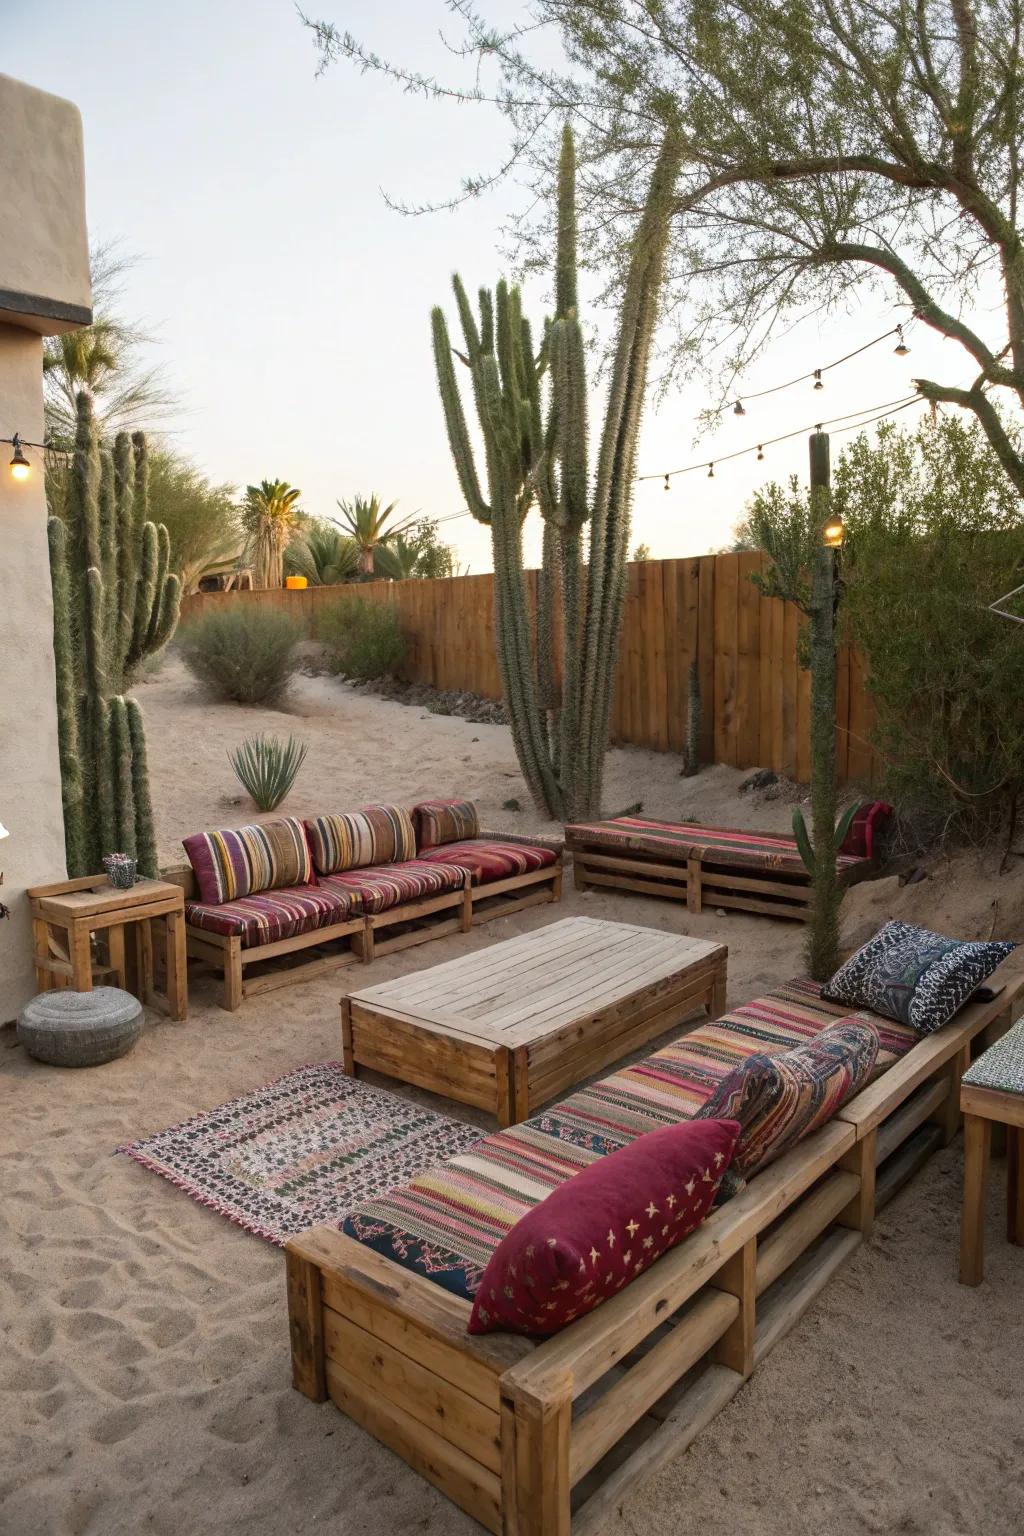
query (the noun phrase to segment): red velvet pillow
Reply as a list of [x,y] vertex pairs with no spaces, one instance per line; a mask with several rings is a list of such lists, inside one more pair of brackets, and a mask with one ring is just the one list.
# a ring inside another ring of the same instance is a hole
[[601,1158],[561,1185],[519,1220],[492,1254],[477,1291],[468,1327],[470,1333],[506,1331],[535,1336],[552,1335],[614,1294],[700,1225],[707,1215],[731,1159],[740,1129],[737,1121],[710,1119],[680,1123],[640,1136],[628,1146]]

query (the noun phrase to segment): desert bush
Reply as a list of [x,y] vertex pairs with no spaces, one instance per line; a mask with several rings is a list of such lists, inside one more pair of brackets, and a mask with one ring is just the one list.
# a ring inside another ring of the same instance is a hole
[[308,746],[290,734],[284,741],[275,736],[262,735],[247,738],[236,751],[227,754],[237,777],[261,811],[273,811],[291,790],[296,776],[307,754]]
[[[845,521],[842,618],[847,636],[866,659],[876,716],[870,739],[883,763],[879,789],[905,811],[969,841],[982,841],[1012,819],[1024,782],[1024,628],[989,611],[991,603],[1024,580],[1024,524],[1019,497],[979,428],[958,417],[941,417],[909,431],[887,422],[874,435],[860,434],[840,455],[833,474],[833,505]],[[774,484],[754,496],[753,514],[799,501],[807,512],[807,495],[794,482],[787,493]]]
[[393,604],[369,602],[353,593],[344,595],[321,611],[317,624],[317,635],[328,654],[332,670],[343,675],[363,680],[377,679],[395,670],[404,656],[405,646],[396,609]]
[[288,615],[238,606],[206,614],[192,621],[178,633],[183,658],[195,676],[218,698],[247,704],[279,702],[286,690],[297,665],[296,648],[303,635],[300,627]]

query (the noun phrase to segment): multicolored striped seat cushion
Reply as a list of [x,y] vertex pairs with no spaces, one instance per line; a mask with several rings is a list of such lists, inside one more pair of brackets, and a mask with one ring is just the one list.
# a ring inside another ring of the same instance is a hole
[[322,877],[320,887],[353,895],[365,914],[376,914],[408,901],[427,898],[463,888],[465,881],[465,871],[457,866],[413,859],[400,863],[371,867],[363,867]]
[[322,876],[378,864],[410,860],[416,858],[416,839],[411,817],[403,807],[386,804],[371,804],[351,812],[319,816],[305,822],[316,872]]
[[208,904],[221,904],[271,889],[283,889],[310,883],[313,878],[310,851],[302,821],[295,818],[281,818],[235,829],[198,833],[184,839],[183,845],[195,875],[201,901]]
[[437,799],[419,803],[414,808],[412,814],[416,829],[418,847],[421,852],[446,844],[477,837],[479,829],[478,814],[474,803],[461,799]]
[[480,885],[533,871],[556,863],[557,854],[551,849],[539,846],[475,839],[470,841],[454,842],[421,853],[421,859],[428,861],[439,860],[459,866],[469,872],[475,885]]
[[[755,1053],[779,1055],[814,1040],[820,1032],[846,1016],[848,1010],[822,1001],[814,983],[795,980],[684,1036],[653,1055],[571,1095],[568,1099],[522,1124],[483,1138],[469,1151],[352,1213],[342,1230],[392,1260],[471,1300],[493,1251],[517,1220],[555,1187],[598,1158],[627,1145],[646,1132],[691,1119],[736,1066]],[[871,1016],[880,1038],[875,1072],[888,1068],[918,1041],[913,1029]]]
[[355,893],[335,892],[321,886],[306,885],[289,889],[274,890],[218,904],[185,902],[185,915],[187,924],[224,936],[240,935],[243,948],[256,947],[343,922],[360,914],[359,898]]
[[770,1164],[805,1137],[828,1122],[871,1079],[880,1049],[879,1033],[869,1017],[853,1015],[822,1030],[811,1042],[777,1057],[757,1052],[733,1071],[703,1105],[697,1118],[736,1120],[742,1128],[733,1159],[733,1171],[746,1179]]
[[[668,822],[636,817],[619,817],[588,824],[573,824],[566,827],[567,846],[606,846],[612,849],[644,852],[679,861],[698,856],[705,864],[753,868],[806,876],[807,872],[794,838],[727,828]],[[865,863],[864,856],[841,854],[837,860],[837,868],[846,870]]]

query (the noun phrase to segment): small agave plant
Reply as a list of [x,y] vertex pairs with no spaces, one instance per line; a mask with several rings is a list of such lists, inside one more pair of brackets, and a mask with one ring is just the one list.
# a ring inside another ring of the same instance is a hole
[[262,735],[248,738],[233,752],[228,755],[236,776],[261,811],[274,810],[289,793],[307,753],[307,744],[290,735],[283,741],[276,736]]

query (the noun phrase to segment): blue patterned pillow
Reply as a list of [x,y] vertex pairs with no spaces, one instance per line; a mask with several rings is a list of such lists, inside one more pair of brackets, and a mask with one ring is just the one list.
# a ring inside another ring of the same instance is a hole
[[822,998],[852,1007],[866,1007],[878,1014],[906,1024],[923,1034],[933,1033],[949,1021],[967,999],[1017,946],[1007,941],[959,941],[895,920],[888,922],[869,942],[853,954],[822,988]]

